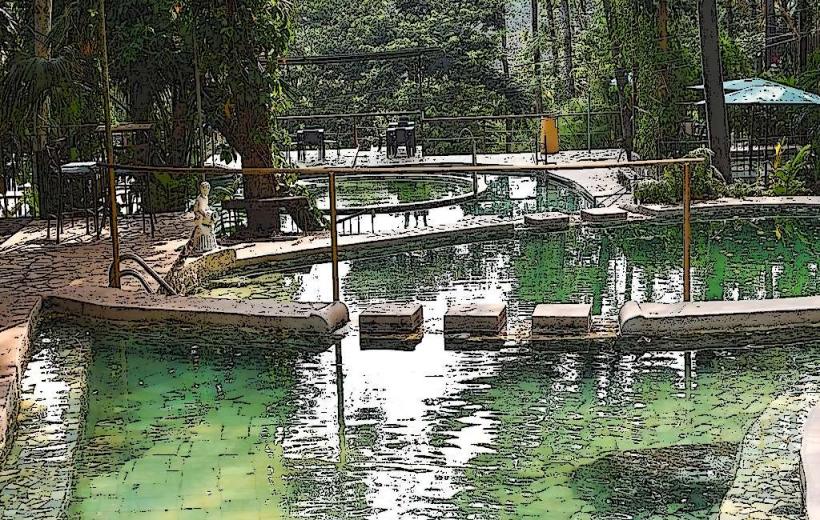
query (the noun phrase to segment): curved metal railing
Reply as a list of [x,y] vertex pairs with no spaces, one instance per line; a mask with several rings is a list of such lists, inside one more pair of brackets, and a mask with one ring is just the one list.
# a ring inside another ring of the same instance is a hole
[[[139,256],[133,253],[122,253],[119,258],[120,262],[128,260],[136,262],[159,286],[166,294],[173,295],[178,294],[166,281]],[[154,294],[159,291],[153,291],[141,273],[133,269],[120,269],[120,278],[129,277],[136,279],[148,293]],[[113,261],[109,268],[109,285],[114,286],[113,280],[114,276],[114,264]]]

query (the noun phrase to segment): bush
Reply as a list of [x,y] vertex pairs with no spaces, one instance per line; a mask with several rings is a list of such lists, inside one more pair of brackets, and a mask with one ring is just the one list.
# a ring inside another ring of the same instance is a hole
[[726,196],[734,198],[742,198],[763,196],[765,193],[763,187],[756,183],[753,184],[740,182],[736,182],[726,187]]
[[[636,202],[646,204],[676,204],[681,202],[683,198],[683,167],[676,166],[665,168],[661,180],[642,181],[633,192],[633,197]],[[691,200],[714,200],[726,195],[727,189],[725,182],[718,172],[710,164],[700,163],[691,168]]]
[[636,203],[643,204],[676,204],[676,199],[674,191],[670,185],[666,180],[646,180],[638,183],[633,193],[633,198]]

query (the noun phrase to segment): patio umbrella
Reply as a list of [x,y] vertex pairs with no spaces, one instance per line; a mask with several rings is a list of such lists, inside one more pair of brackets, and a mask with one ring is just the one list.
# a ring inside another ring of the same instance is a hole
[[[820,107],[820,95],[808,92],[792,87],[775,83],[767,85],[751,86],[725,95],[726,104],[735,105],[762,106],[765,116],[769,106],[808,106],[812,105]],[[768,161],[768,126],[767,124],[765,139],[765,160]],[[751,134],[750,136],[749,151],[750,156],[749,163],[751,169],[753,147]],[[764,170],[766,179],[764,184],[768,185],[768,163],[765,163]],[[753,114],[752,117],[752,124],[750,128],[753,132]]]
[[[815,106],[820,107],[820,95],[805,91],[800,89],[762,79],[754,78],[753,79],[728,81],[724,83],[724,88],[727,92],[725,96],[726,105],[759,106],[763,107],[764,118],[769,106]],[[749,149],[749,164],[751,169],[752,163],[754,124],[754,109],[751,114]],[[738,90],[728,91],[746,83],[747,87]],[[766,184],[768,185],[768,166],[765,167]],[[768,141],[768,124],[766,128],[765,141]],[[768,146],[765,150],[765,159],[768,160]],[[705,101],[701,101],[696,104],[705,104]],[[703,88],[698,86],[693,88]]]
[[726,104],[743,105],[816,105],[820,106],[820,95],[808,92],[792,87],[775,83],[768,85],[752,86],[726,94],[725,98]]
[[[779,85],[779,84],[771,81],[759,78],[748,78],[744,79],[740,79],[724,81],[723,86],[725,92],[735,92],[750,87],[773,86]],[[704,84],[689,87],[690,89],[697,90],[704,90]]]

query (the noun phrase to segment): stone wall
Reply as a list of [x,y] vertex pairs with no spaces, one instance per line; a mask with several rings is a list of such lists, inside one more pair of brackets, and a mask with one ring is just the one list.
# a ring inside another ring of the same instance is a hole
[[743,441],[739,452],[735,479],[720,508],[719,520],[746,520],[755,518],[773,520],[803,520],[805,516],[800,470],[800,452],[803,427],[810,409],[820,401],[817,384],[805,384],[794,393],[785,394],[773,401],[749,429]]

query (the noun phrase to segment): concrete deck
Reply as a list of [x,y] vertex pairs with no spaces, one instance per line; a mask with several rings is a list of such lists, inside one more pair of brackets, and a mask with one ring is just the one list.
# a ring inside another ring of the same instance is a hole
[[[623,151],[618,149],[563,151],[549,156],[548,163],[561,164],[583,161],[619,160],[624,162],[624,169],[591,169],[571,171],[550,171],[548,175],[586,194],[589,198],[601,201],[606,206],[629,202],[629,195],[617,181],[619,171],[633,176],[635,172],[625,161]],[[348,167],[356,166],[369,167],[416,165],[456,164],[471,165],[473,159],[471,154],[459,154],[428,156],[422,156],[420,149],[416,156],[408,157],[401,155],[395,158],[387,158],[384,148],[380,151],[373,149],[360,152],[354,149],[342,149],[338,155],[334,149],[328,149],[324,163],[318,162],[318,151],[308,151],[305,162],[298,162],[296,151],[290,153],[290,163],[300,166],[325,166]],[[536,164],[534,153],[516,153],[478,154],[475,163],[483,166],[492,165],[527,166]],[[231,168],[239,168],[242,164],[232,163],[224,166]]]
[[727,331],[752,330],[820,326],[820,295],[810,297],[788,298],[765,300],[719,301],[667,304],[627,302],[621,309],[619,316],[620,333],[624,336],[656,336],[690,334]]
[[104,287],[87,288],[64,288],[50,293],[43,302],[46,308],[83,317],[99,319],[141,322],[179,322],[202,325],[263,328],[287,332],[291,331],[310,334],[328,334],[345,325],[349,319],[347,307],[342,303],[293,303],[264,299],[244,300],[172,296],[126,291]]

